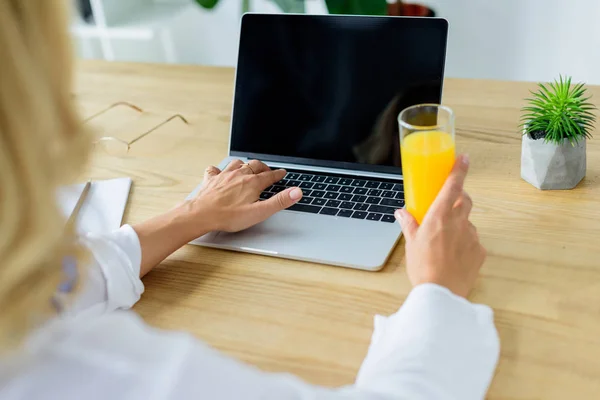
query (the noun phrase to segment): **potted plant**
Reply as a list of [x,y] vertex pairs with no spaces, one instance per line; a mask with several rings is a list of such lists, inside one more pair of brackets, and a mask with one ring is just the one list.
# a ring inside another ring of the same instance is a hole
[[534,97],[527,99],[528,105],[521,110],[525,113],[521,119],[523,131],[521,165],[521,175],[523,179],[539,189],[572,189],[582,180],[586,173],[586,140],[590,138],[594,127],[595,117],[592,111],[597,108],[590,103],[583,84],[571,85],[572,77],[561,77],[550,84],[539,84],[539,90],[531,93]]

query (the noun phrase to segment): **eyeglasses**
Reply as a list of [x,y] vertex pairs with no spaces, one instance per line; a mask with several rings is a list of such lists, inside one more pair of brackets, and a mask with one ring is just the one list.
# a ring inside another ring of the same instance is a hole
[[[108,154],[114,156],[124,156],[128,154],[133,144],[155,131],[164,125],[175,119],[179,119],[186,124],[189,124],[188,120],[180,114],[174,114],[168,118],[132,140],[128,141],[112,136],[105,136],[98,139],[92,144],[98,145]],[[104,109],[97,112],[91,116],[86,118],[83,122],[86,123],[116,107],[124,106],[134,110],[139,113],[145,112],[139,107],[133,104],[126,102],[117,102]]]

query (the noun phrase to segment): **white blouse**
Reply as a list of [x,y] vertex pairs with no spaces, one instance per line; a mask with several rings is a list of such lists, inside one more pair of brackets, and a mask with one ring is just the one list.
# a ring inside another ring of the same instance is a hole
[[151,328],[129,308],[140,298],[144,288],[139,276],[141,249],[136,233],[129,225],[116,232],[105,236],[89,235],[83,239],[94,257],[84,289],[72,307],[34,332],[19,352],[4,356],[0,362],[0,400],[54,400],[251,399],[391,399],[453,399],[460,400],[483,399],[492,378],[499,354],[499,339],[493,323],[493,313],[489,307],[470,303],[440,286],[428,284],[414,288],[400,309],[390,317],[376,316],[371,345],[354,384],[338,388],[328,388],[311,385],[291,375],[266,373],[222,354],[188,334]]

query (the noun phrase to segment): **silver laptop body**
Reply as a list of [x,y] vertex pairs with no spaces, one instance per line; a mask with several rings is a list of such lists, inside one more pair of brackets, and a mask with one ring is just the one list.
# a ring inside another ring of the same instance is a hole
[[[273,168],[284,168],[289,171],[285,180],[310,186],[325,177],[333,183],[326,186],[348,191],[344,201],[332,198],[316,200],[325,190],[314,190],[314,186],[302,189],[309,204],[300,205],[301,210],[286,210],[251,228],[238,233],[212,232],[191,242],[198,245],[373,271],[382,269],[400,237],[401,229],[393,220],[393,209],[404,203],[396,191],[404,181],[401,172],[396,118],[402,108],[419,103],[440,103],[447,35],[447,23],[444,19],[423,18],[245,14],[242,20],[238,65],[236,77],[229,155],[217,166],[222,169],[233,159],[259,159]],[[344,78],[322,77],[338,66],[348,73]],[[383,46],[370,45],[368,40],[384,40]],[[281,151],[272,145],[281,140]],[[309,180],[295,182],[290,176]],[[188,197],[195,196],[201,184]],[[332,79],[344,80],[339,83],[330,83]],[[370,93],[378,93],[372,98],[365,98]],[[373,187],[356,186],[365,183]],[[337,194],[325,193],[329,198]],[[315,94],[305,95],[313,89]]]

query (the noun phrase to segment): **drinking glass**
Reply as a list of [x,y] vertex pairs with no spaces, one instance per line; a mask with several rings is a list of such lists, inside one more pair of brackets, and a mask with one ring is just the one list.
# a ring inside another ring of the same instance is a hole
[[399,116],[400,141],[406,208],[416,219],[420,224],[447,178],[455,162],[455,138],[454,115],[450,108],[435,104],[422,104],[410,107],[402,111]]

